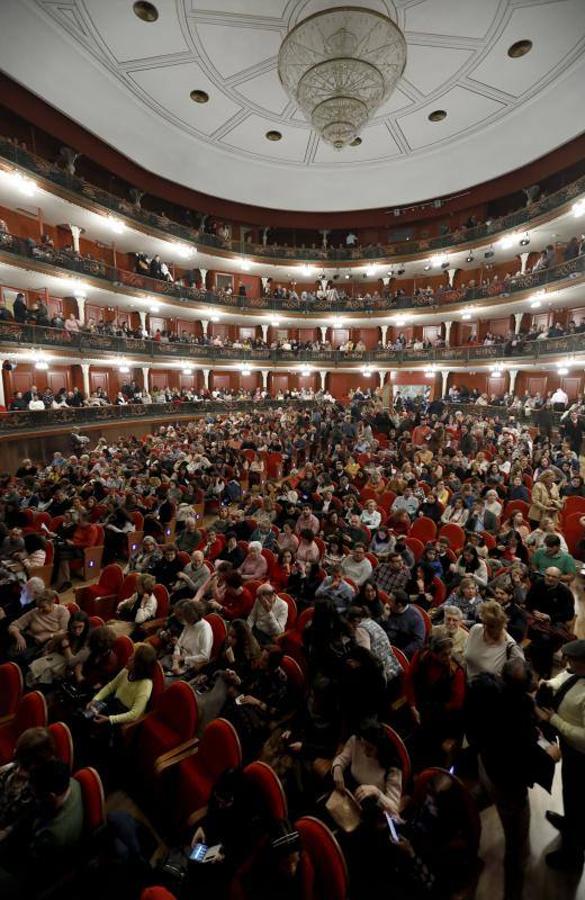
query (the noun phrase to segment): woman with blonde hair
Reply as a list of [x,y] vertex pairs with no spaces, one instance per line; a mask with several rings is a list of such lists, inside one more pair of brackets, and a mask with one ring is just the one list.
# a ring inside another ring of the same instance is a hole
[[538,527],[543,518],[551,518],[556,523],[559,510],[562,509],[563,501],[560,497],[558,487],[555,482],[555,476],[553,471],[549,469],[543,472],[539,480],[535,482],[532,489],[531,504],[529,509],[528,516],[530,523],[535,530]]
[[506,612],[497,600],[489,600],[482,603],[479,609],[479,616],[480,622],[470,629],[465,649],[464,658],[468,681],[471,681],[482,673],[486,672],[495,675],[500,675],[507,660],[514,658],[524,658],[523,652],[516,642],[506,630],[507,620]]

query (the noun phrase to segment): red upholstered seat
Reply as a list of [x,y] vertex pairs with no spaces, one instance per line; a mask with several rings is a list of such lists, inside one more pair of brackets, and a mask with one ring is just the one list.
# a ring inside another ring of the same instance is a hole
[[[119,565],[114,563],[107,566],[103,569],[96,584],[77,589],[75,593],[76,601],[82,609],[90,615],[98,615],[107,620],[113,616],[117,603],[125,597],[120,596],[120,591],[125,580],[122,569]],[[137,576],[133,572],[133,585]],[[132,590],[125,596],[131,596]]]
[[236,731],[232,724],[225,719],[217,718],[206,727],[196,752],[184,758],[177,757],[177,762],[171,764],[166,771],[172,776],[173,784],[165,792],[177,825],[184,825],[207,804],[213,787],[222,774],[228,770],[241,765],[242,757],[241,745]]
[[417,538],[424,544],[435,539],[437,532],[437,527],[435,522],[427,516],[422,516],[414,521],[409,532],[409,536]]
[[295,826],[301,837],[303,848],[310,857],[315,873],[315,881],[314,900],[346,900],[348,888],[348,876],[346,862],[342,851],[335,837],[326,825],[318,819],[311,816],[305,816],[295,822]]
[[68,725],[63,722],[57,722],[50,725],[49,729],[55,748],[56,756],[69,767],[71,772],[73,768],[74,756],[74,748],[72,735]]
[[301,667],[297,661],[292,657],[288,656],[284,656],[282,660],[281,667],[287,676],[288,682],[297,702],[301,702],[306,692],[306,683],[305,676]]
[[42,693],[38,691],[33,691],[22,698],[19,703],[14,717],[0,726],[0,765],[4,765],[12,760],[15,744],[23,732],[32,727],[46,727],[48,718],[46,701]]
[[288,818],[288,808],[285,793],[279,778],[272,768],[266,762],[256,761],[243,768],[244,775],[252,790],[252,794],[262,814],[267,818],[276,821]]
[[432,585],[434,590],[433,605],[435,607],[442,605],[446,599],[447,593],[447,589],[445,584],[439,576],[435,576],[432,580]]
[[439,531],[439,537],[444,537],[449,540],[451,549],[455,552],[459,551],[465,544],[465,531],[458,525],[453,523],[449,523],[442,526]]
[[417,563],[420,559],[424,550],[424,545],[421,540],[416,537],[407,536],[405,540],[406,545],[410,549],[414,556]]
[[513,500],[506,503],[503,512],[503,519],[505,520],[510,518],[514,512],[518,511],[522,512],[524,518],[527,519],[529,508],[529,503],[521,500]]
[[295,600],[287,593],[279,592],[278,596],[287,603],[288,609],[288,616],[285,628],[287,629],[291,628],[295,625],[297,618],[297,608]]
[[134,645],[131,639],[126,635],[122,634],[117,637],[114,642],[113,649],[118,661],[118,671],[124,667],[134,652]]
[[213,643],[211,657],[213,660],[217,657],[226,638],[227,634],[227,626],[223,618],[218,613],[211,613],[204,617],[205,619],[211,626],[213,634]]
[[158,760],[165,754],[178,749],[187,742],[195,738],[198,722],[197,706],[195,693],[186,682],[178,681],[162,692],[153,704],[153,709],[134,727],[132,740],[137,751],[135,757],[143,776],[150,776],[155,773]]
[[100,776],[95,769],[89,767],[78,770],[73,776],[79,783],[81,787],[84,815],[84,832],[86,837],[90,838],[98,832],[105,826],[106,818],[104,792]]
[[0,666],[0,723],[6,719],[11,718],[15,715],[23,693],[23,678],[21,669],[16,663],[8,662]]
[[415,803],[422,805],[429,790],[430,782],[437,776],[443,776],[450,780],[459,796],[465,815],[465,827],[461,829],[463,837],[468,843],[468,852],[473,858],[478,853],[481,834],[481,821],[476,802],[464,784],[453,774],[444,768],[432,767],[421,771],[414,779],[414,788],[412,798]]
[[384,724],[384,728],[395,748],[399,760],[402,773],[402,790],[404,792],[407,785],[410,780],[412,769],[410,757],[407,748],[399,734],[393,728]]

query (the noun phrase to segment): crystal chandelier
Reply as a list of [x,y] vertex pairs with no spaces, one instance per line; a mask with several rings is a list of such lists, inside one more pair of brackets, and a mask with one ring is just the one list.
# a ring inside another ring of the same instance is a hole
[[279,77],[286,91],[294,99],[323,139],[338,149],[350,145],[378,107],[389,97],[404,69],[406,62],[406,43],[402,32],[388,17],[372,10],[356,7],[339,7],[311,15],[296,25],[285,38],[279,51],[278,64]]

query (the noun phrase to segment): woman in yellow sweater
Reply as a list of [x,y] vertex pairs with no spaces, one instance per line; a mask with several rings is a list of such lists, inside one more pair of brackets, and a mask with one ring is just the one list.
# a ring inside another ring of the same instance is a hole
[[107,723],[111,725],[120,725],[135,721],[144,713],[152,692],[153,683],[152,679],[156,658],[155,648],[148,644],[138,644],[126,667],[121,670],[116,677],[102,688],[88,704],[87,708],[94,723],[99,725]]

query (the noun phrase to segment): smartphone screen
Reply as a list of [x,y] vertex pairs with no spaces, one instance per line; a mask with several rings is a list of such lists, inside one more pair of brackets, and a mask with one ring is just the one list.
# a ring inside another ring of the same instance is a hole
[[189,855],[190,860],[198,862],[203,862],[207,852],[208,848],[206,844],[201,843],[197,843],[192,849],[190,856]]
[[387,813],[385,813],[386,819],[387,821],[391,839],[393,843],[398,844],[399,838],[395,823],[392,817]]

